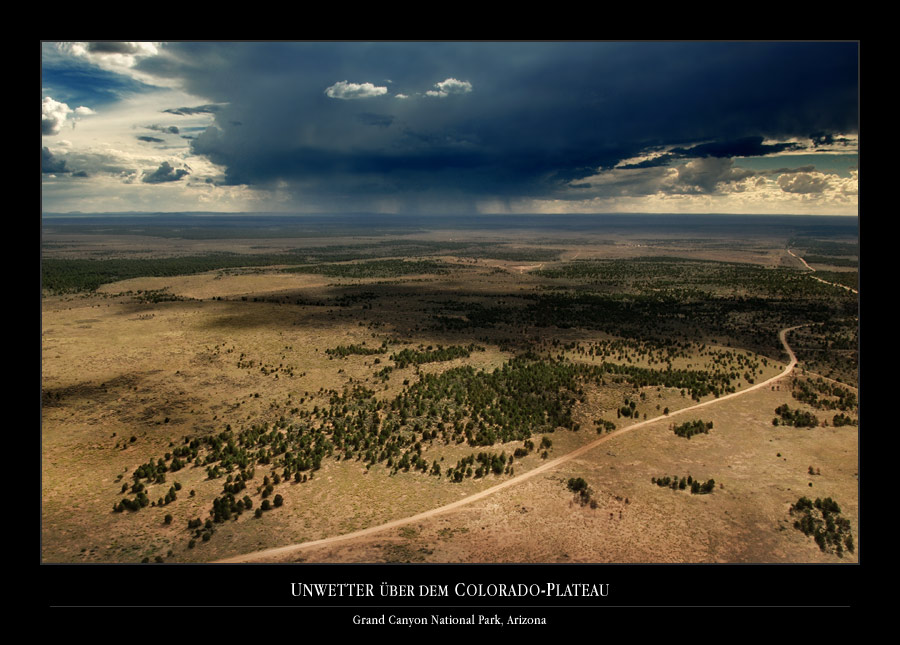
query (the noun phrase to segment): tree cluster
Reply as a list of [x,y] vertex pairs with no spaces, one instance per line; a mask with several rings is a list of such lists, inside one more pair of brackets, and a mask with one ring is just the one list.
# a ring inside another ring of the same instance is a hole
[[350,344],[352,345],[340,345],[334,348],[325,349],[325,353],[330,356],[335,356],[341,358],[345,358],[351,355],[369,355],[384,354],[387,350],[385,346],[377,347],[369,347],[362,345]]
[[692,435],[701,434],[707,434],[713,427],[713,422],[705,422],[701,420],[693,420],[673,427],[673,430],[676,435],[690,439]]
[[702,483],[698,480],[694,479],[691,475],[685,477],[671,476],[666,476],[661,478],[651,477],[651,482],[661,487],[667,487],[673,490],[690,490],[691,494],[707,494],[712,493],[715,489],[716,482],[712,478]]
[[839,413],[833,417],[832,421],[833,427],[850,426],[857,426],[859,421],[845,414]]
[[793,411],[786,403],[776,408],[775,411],[778,417],[773,418],[773,425],[782,425],[798,427],[815,427],[819,425],[819,421],[817,417],[810,412],[797,409]]
[[817,498],[814,502],[806,497],[802,497],[790,507],[790,514],[797,517],[793,524],[794,528],[813,538],[823,552],[831,552],[842,558],[845,549],[853,554],[855,548],[851,528],[850,521],[842,516],[840,506],[831,497],[823,499]]
[[590,505],[592,509],[598,508],[598,503],[593,497],[593,492],[586,480],[580,477],[576,478],[570,478],[567,483],[567,488],[575,494],[576,498],[582,506]]
[[818,409],[839,410],[845,412],[855,410],[858,403],[856,394],[845,387],[826,381],[819,376],[815,381],[807,379],[794,379],[792,383],[792,395],[797,400]]
[[504,453],[481,452],[476,455],[471,454],[459,460],[455,466],[447,469],[446,474],[450,482],[459,483],[465,478],[481,478],[491,474],[498,475],[513,475],[513,456],[508,456]]
[[402,369],[411,364],[416,365],[433,362],[439,362],[452,360],[458,358],[464,358],[469,357],[472,351],[485,351],[485,348],[473,344],[466,346],[454,346],[444,347],[439,345],[435,348],[428,346],[424,351],[420,351],[409,349],[405,349],[390,356],[390,359],[394,361],[398,369]]

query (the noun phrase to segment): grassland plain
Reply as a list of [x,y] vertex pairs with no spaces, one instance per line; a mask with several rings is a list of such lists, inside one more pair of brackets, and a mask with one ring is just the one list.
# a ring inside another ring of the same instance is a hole
[[[87,290],[44,295],[42,309],[42,559],[47,562],[208,561],[347,533],[408,517],[466,497],[595,439],[608,422],[617,428],[659,416],[659,421],[611,440],[563,466],[450,513],[371,536],[293,554],[292,560],[370,562],[852,562],[858,557],[858,426],[831,424],[833,412],[797,399],[790,381],[703,409],[712,430],[686,439],[673,433],[665,414],[777,375],[786,362],[776,332],[787,325],[806,324],[797,349],[801,369],[822,365],[827,377],[856,393],[856,295],[814,280],[780,239],[627,235],[572,240],[454,230],[454,250],[439,245],[451,235],[430,231],[398,240],[417,243],[418,256],[370,240],[350,269],[320,269],[360,239],[319,240],[303,261],[193,273],[130,278]],[[802,496],[837,499],[854,532],[854,550],[837,557],[794,528],[790,507]],[[124,248],[156,258],[167,243],[151,237],[108,238],[69,232],[51,248],[56,260]],[[250,254],[261,246],[293,250],[300,240],[177,240],[181,256],[212,251]],[[786,404],[816,414],[826,424],[812,429],[773,425],[774,409]],[[712,495],[655,486],[654,477],[686,476],[718,482]],[[524,391],[554,411],[556,421],[511,422],[510,408],[530,409]],[[224,520],[215,503],[240,486],[251,505],[230,506]],[[581,504],[565,484],[578,476],[589,483],[593,504]],[[316,467],[303,467],[304,435],[322,449]],[[122,499],[148,500],[138,511],[114,511]],[[191,460],[174,469],[177,450],[193,447]],[[503,442],[505,427],[530,429]],[[134,477],[144,464],[154,465],[153,477]],[[494,397],[480,403],[475,393],[494,387]],[[255,444],[243,451],[243,433],[254,433]],[[331,351],[343,347],[371,347],[371,352]],[[464,463],[483,453],[495,461]],[[843,412],[856,422],[855,403]],[[316,265],[315,273],[286,269]],[[221,447],[202,442],[222,435]],[[398,363],[391,355],[419,358]]]
[[[328,562],[416,561],[421,562],[554,562],[559,563],[622,562],[856,562],[856,555],[846,553],[842,560],[820,550],[813,541],[792,528],[791,506],[801,495],[849,500],[841,509],[856,527],[858,474],[855,428],[822,428],[801,432],[791,429],[772,430],[771,420],[759,411],[784,399],[783,392],[761,391],[704,411],[718,430],[689,442],[675,437],[665,419],[632,434],[625,434],[550,473],[543,474],[461,509],[374,536],[308,549],[282,557],[281,561]],[[650,479],[663,474],[692,475],[698,479],[716,478],[717,488],[713,494],[699,496],[656,486]],[[567,479],[582,476],[591,486],[597,506],[583,505],[566,487]],[[820,475],[809,476],[808,467],[818,463]]]

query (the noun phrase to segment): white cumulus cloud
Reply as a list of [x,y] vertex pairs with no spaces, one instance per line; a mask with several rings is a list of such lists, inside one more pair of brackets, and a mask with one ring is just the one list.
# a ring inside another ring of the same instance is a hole
[[430,90],[426,92],[426,96],[439,97],[445,97],[451,94],[464,94],[472,91],[472,84],[467,81],[461,81],[454,78],[449,78],[434,85],[437,90]]
[[85,42],[64,42],[56,43],[56,50],[62,54],[85,62],[110,72],[123,75],[153,86],[178,86],[180,80],[141,71],[137,65],[143,60],[152,57],[167,57],[162,42],[133,42],[87,41]]
[[825,192],[830,186],[829,177],[822,173],[798,173],[794,174],[783,174],[777,178],[777,182],[783,191],[790,193],[805,194],[817,194]]
[[383,95],[387,93],[387,88],[383,86],[376,86],[370,82],[362,83],[352,83],[345,80],[336,83],[326,89],[325,93],[328,97],[342,100],[359,99],[375,97]]
[[96,42],[78,42],[60,43],[58,47],[60,51],[85,60],[102,68],[112,71],[121,72],[134,67],[138,61],[145,57],[157,55],[160,51],[158,43],[144,42]]
[[41,135],[54,135],[59,133],[65,121],[68,114],[72,112],[68,105],[64,103],[56,101],[50,97],[45,97],[42,102]]
[[55,100],[50,97],[46,97],[42,100],[41,135],[57,135],[61,130],[67,121],[68,115],[73,114],[80,116],[86,116],[96,114],[92,109],[84,106],[80,106],[74,110],[65,103]]

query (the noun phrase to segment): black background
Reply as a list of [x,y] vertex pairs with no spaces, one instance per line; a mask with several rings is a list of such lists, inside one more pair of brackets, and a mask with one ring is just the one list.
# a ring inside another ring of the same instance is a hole
[[[735,610],[810,610],[843,611],[861,608],[861,564],[805,565],[706,564],[702,565],[622,565],[612,564],[462,565],[448,564],[354,565],[305,563],[288,565],[242,564],[40,565],[41,588],[50,614],[99,613],[130,623],[138,610],[170,608],[223,612],[239,623],[252,616],[284,614],[340,630],[420,630],[434,627],[368,626],[353,625],[353,616],[451,616],[492,615],[543,618],[548,626],[591,627],[602,617],[605,621],[638,609],[650,628],[657,613],[695,614],[702,607],[716,612]],[[609,585],[607,597],[551,596],[456,596],[453,588],[458,584],[536,584],[546,589],[547,583]],[[291,583],[341,583],[372,584],[373,597],[293,597]],[[407,597],[381,596],[381,584],[414,585],[415,596]],[[444,597],[420,596],[419,585],[447,585],[448,595]],[[479,629],[542,629],[541,625],[492,627],[475,625]],[[463,629],[468,626],[437,625],[437,629]],[[730,628],[751,628],[753,624]]]

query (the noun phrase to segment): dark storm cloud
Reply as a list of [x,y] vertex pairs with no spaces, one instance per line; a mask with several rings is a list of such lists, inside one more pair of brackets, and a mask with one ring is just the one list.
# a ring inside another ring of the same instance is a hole
[[150,184],[172,182],[177,181],[189,174],[189,171],[184,169],[174,169],[167,161],[163,161],[157,170],[150,174],[143,177],[142,182]]
[[798,173],[807,173],[812,172],[816,169],[814,165],[806,165],[796,168],[790,168],[786,167],[763,171],[758,171],[758,174],[763,175],[776,175]]
[[41,172],[44,174],[59,174],[71,172],[67,168],[66,161],[63,159],[52,154],[48,147],[42,147],[41,152]]
[[156,124],[152,125],[146,126],[148,129],[166,134],[173,134],[177,135],[181,132],[177,126],[163,126]]
[[815,147],[839,145],[848,145],[854,142],[844,137],[836,137],[832,134],[828,133],[815,133],[809,136]]
[[95,41],[85,43],[85,48],[92,53],[119,54],[129,55],[134,54],[141,53],[141,49],[137,43],[123,42],[101,42]]
[[160,143],[164,142],[164,140],[154,137],[143,135],[136,137],[138,140],[151,143]]
[[[305,198],[377,194],[466,194],[474,196],[555,196],[566,186],[651,150],[671,150],[670,155],[633,165],[644,169],[690,159],[722,159],[784,152],[794,145],[786,141],[819,132],[823,138],[858,131],[857,44],[851,43],[177,43],[167,46],[168,56],[142,59],[139,70],[181,80],[188,91],[215,102],[207,105],[166,110],[174,114],[214,113],[216,125],[193,140],[193,151],[224,167],[226,183],[265,186],[286,183]],[[345,80],[356,85],[388,88],[388,92],[363,94],[353,100],[334,100],[325,90]],[[467,91],[428,96],[450,80]],[[689,177],[696,190],[706,190],[708,172]]]
[[762,135],[754,137],[746,137],[736,140],[711,142],[697,145],[687,149],[683,148],[675,148],[671,150],[671,154],[683,157],[713,157],[720,158],[762,156],[770,154],[775,154],[797,148],[797,143],[764,144]]
[[765,144],[762,136],[740,138],[736,140],[727,140],[704,143],[687,148],[681,147],[674,147],[666,153],[653,158],[630,164],[624,164],[618,167],[626,169],[635,169],[668,166],[678,160],[697,158],[721,158],[750,157],[772,155],[799,148],[799,144],[792,142]]
[[823,145],[830,145],[834,143],[834,137],[832,134],[824,133],[815,133],[809,136],[816,147]]
[[383,127],[389,127],[393,122],[395,118],[391,115],[370,113],[366,112],[367,113],[361,113],[356,117],[362,124]]
[[208,105],[203,105],[191,107],[182,107],[165,109],[163,112],[183,116],[201,114],[213,114],[217,112],[221,109],[221,106],[213,104],[206,104]]
[[682,157],[680,155],[667,153],[653,158],[644,160],[640,162],[628,164],[624,164],[618,167],[624,169],[641,169],[667,166],[674,161]]

